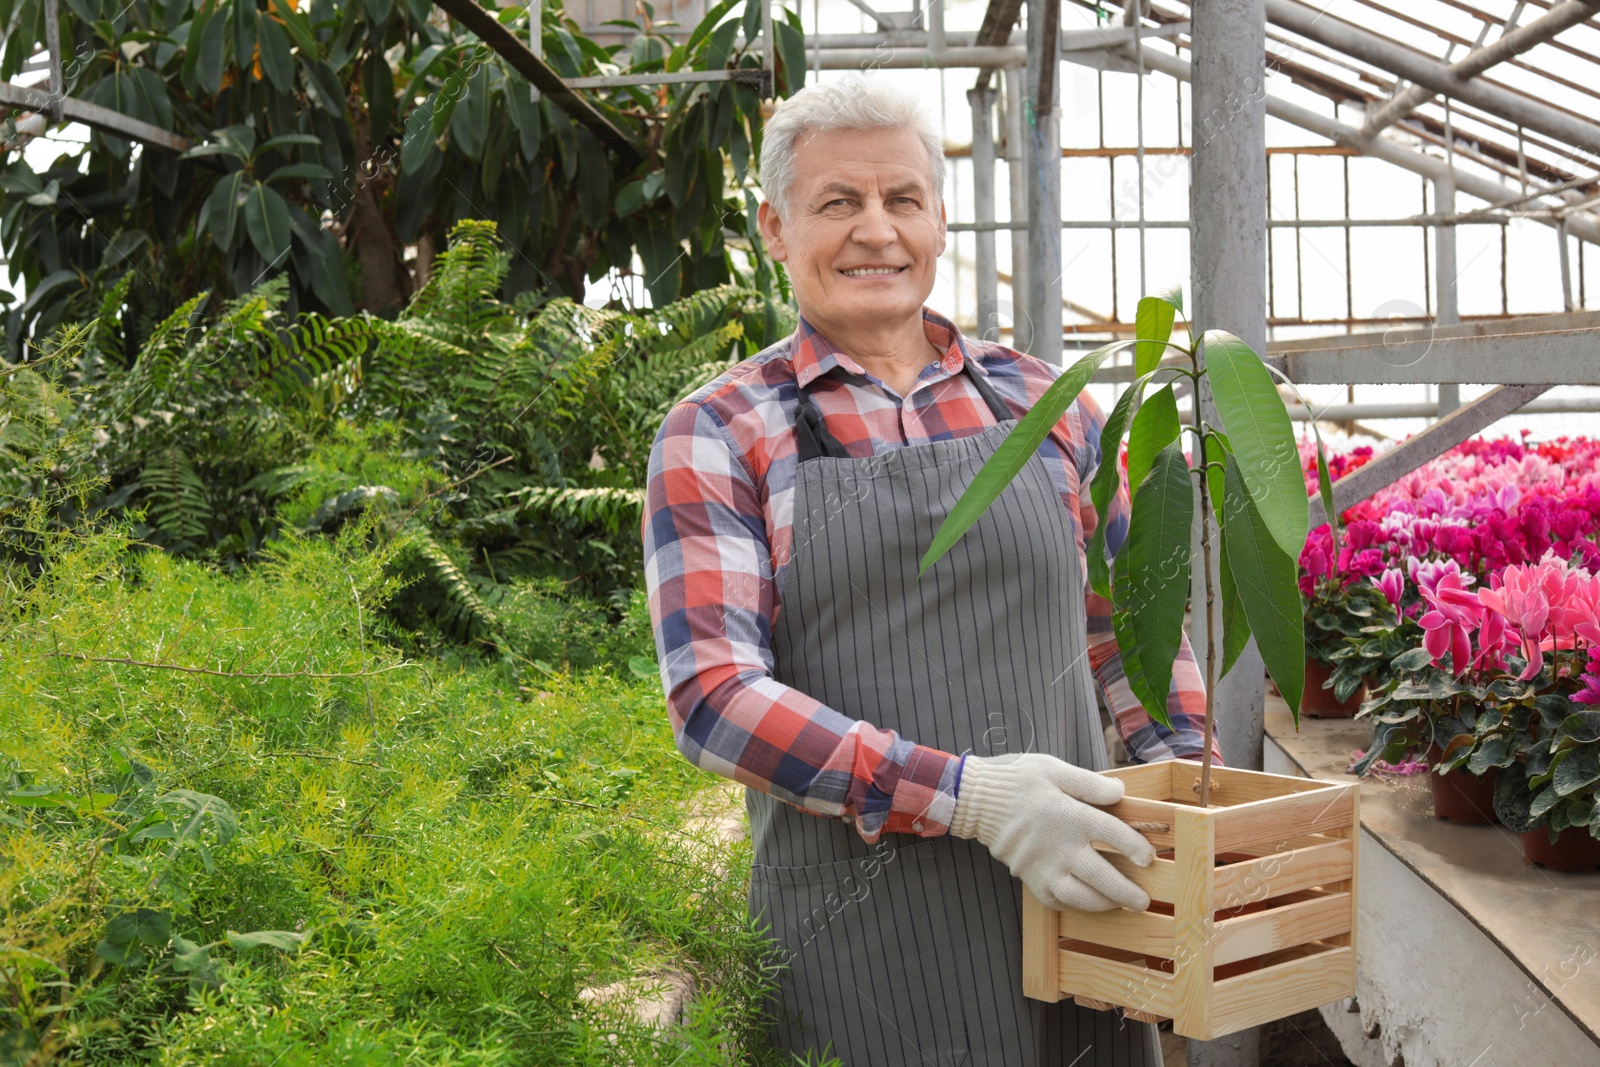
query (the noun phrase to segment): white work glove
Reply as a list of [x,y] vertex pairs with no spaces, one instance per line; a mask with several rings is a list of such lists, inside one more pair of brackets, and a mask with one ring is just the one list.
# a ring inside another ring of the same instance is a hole
[[1115,816],[1088,805],[1116,804],[1125,794],[1122,780],[1096,774],[1040,752],[984,757],[967,756],[961,774],[950,834],[980,841],[1046,906],[1103,912],[1121,906],[1143,912],[1149,905],[1149,896],[1120,873],[1092,847],[1094,841],[1116,848],[1141,868],[1152,863],[1156,851],[1146,838]]

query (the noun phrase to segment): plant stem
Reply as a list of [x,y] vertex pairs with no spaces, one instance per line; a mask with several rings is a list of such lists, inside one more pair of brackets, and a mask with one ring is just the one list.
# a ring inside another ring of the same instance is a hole
[[1194,425],[1196,429],[1199,469],[1200,524],[1204,573],[1206,636],[1204,687],[1205,691],[1202,762],[1199,795],[1199,803],[1202,808],[1209,807],[1209,798],[1214,728],[1214,681],[1216,649],[1214,603],[1215,593],[1211,565],[1210,539],[1212,524],[1212,511],[1207,474],[1206,437],[1201,416],[1201,369],[1197,352],[1191,352],[1195,373],[1192,394]]

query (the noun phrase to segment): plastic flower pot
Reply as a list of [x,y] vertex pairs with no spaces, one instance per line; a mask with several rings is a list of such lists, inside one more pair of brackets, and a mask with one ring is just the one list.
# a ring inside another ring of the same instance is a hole
[[1549,869],[1569,871],[1590,871],[1600,868],[1600,842],[1582,827],[1569,827],[1553,839],[1548,827],[1541,827],[1521,835],[1523,855],[1529,863]]
[[1187,759],[1104,772],[1125,781],[1124,800],[1106,809],[1148,836],[1158,852],[1150,867],[1138,868],[1118,853],[1104,853],[1111,864],[1150,895],[1148,911],[1062,912],[1045,907],[1024,889],[1023,944],[1024,993],[1034,999],[1058,1001],[1068,997],[1095,1009],[1120,1008],[1127,1017],[1144,1021],[1171,1018],[1176,1034],[1205,1041],[1352,996],[1355,991],[1358,790],[1355,785],[1213,767],[1211,805],[1201,809],[1196,796],[1201,764]]
[[1332,673],[1331,667],[1308,656],[1305,668],[1305,685],[1301,696],[1300,713],[1316,718],[1353,718],[1366,696],[1366,686],[1362,686],[1346,700],[1342,702],[1336,700],[1332,689],[1322,688]]
[[1434,770],[1443,759],[1443,750],[1438,744],[1430,744],[1426,752],[1435,816],[1453,822],[1471,824],[1491,824],[1499,821],[1494,811],[1493,799],[1500,768],[1492,768],[1482,777],[1473,775],[1461,768],[1442,774]]

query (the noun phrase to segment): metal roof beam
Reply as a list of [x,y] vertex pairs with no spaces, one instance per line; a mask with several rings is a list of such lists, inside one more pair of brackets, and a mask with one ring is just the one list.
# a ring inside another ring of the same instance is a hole
[[[1333,483],[1334,507],[1340,513],[1390,485],[1493,423],[1519,409],[1549,389],[1548,384],[1501,386],[1445,417],[1378,458]],[[1327,521],[1320,496],[1314,495],[1308,499],[1309,522],[1315,527]]]
[[494,12],[482,7],[474,0],[435,0],[436,5],[473,33],[551,101],[592,133],[602,142],[626,158],[636,161],[644,158],[645,150],[636,140],[615,125],[589,101],[568,87],[557,73],[498,21]]
[[[1565,0],[1541,18],[1506,33],[1492,43],[1474,50],[1448,68],[1450,74],[1461,81],[1470,79],[1490,68],[1549,40],[1564,30],[1583,22],[1600,10],[1600,0]],[[1437,94],[1427,87],[1413,84],[1369,115],[1364,127],[1366,133],[1376,133],[1404,117],[1417,107],[1433,98]]]
[[[1441,178],[1453,171],[1458,191],[1493,204],[1505,201],[1509,190],[1497,182],[1453,168],[1442,159],[1421,153],[1379,136],[1366,135],[1361,129],[1339,122],[1331,117],[1268,94],[1266,104],[1269,115],[1372,157],[1381,159],[1428,178]],[[1146,70],[1159,71],[1184,81],[1191,80],[1191,64],[1186,60],[1173,54],[1143,46],[1143,62]],[[1573,215],[1565,219],[1569,234],[1600,245],[1600,221],[1592,215]],[[1227,120],[1222,116],[1198,116],[1194,118],[1194,136],[1206,136],[1210,124]],[[1573,203],[1589,198],[1585,194],[1566,193]],[[1554,226],[1555,220],[1533,216],[1537,221]],[[1562,195],[1555,191],[1544,191],[1539,195]]]
[[1503,88],[1456,76],[1448,65],[1415,50],[1291,0],[1266,0],[1268,18],[1277,26],[1371,64],[1407,80],[1593,154],[1600,154],[1600,125],[1566,113],[1534,99]]

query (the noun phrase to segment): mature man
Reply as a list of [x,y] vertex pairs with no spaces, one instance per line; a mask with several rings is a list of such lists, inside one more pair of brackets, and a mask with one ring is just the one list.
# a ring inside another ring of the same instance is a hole
[[[744,783],[755,851],[749,909],[784,949],[772,1037],[781,1049],[837,1055],[848,1067],[924,1064],[1047,1067],[1160,1064],[1153,1027],[1074,1006],[1026,1000],[1021,993],[1021,886],[1055,908],[1146,908],[1148,898],[1092,848],[1098,841],[1148,865],[1154,850],[1135,830],[1097,807],[1121,799],[1122,783],[1090,773],[1108,765],[1093,689],[1096,680],[1131,751],[1143,760],[1198,753],[1203,689],[1187,642],[1175,666],[1168,732],[1145,716],[1123,678],[1106,602],[1086,590],[1084,546],[1097,520],[1083,488],[1100,460],[1101,411],[1085,394],[978,524],[922,579],[919,560],[964,487],[1060,370],[1001,345],[962,338],[952,323],[924,307],[946,239],[941,138],[912,95],[857,75],[798,92],[766,124],[760,228],[771,257],[785,264],[801,315],[797,332],[700,388],[670,411],[651,452],[644,531],[649,602],[677,746],[695,765]],[[1125,492],[1113,511],[1106,544],[1114,552],[1127,527]]]

